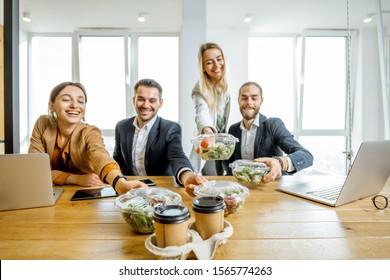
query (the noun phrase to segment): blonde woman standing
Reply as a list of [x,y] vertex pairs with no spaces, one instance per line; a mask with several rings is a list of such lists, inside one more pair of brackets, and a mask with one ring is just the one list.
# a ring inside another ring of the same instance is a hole
[[[228,91],[227,72],[227,66],[224,54],[222,49],[218,44],[209,42],[201,45],[198,54],[198,59],[199,79],[192,91],[192,98],[194,102],[196,113],[195,119],[196,125],[196,135],[210,133],[226,133],[228,120],[230,111],[230,96]],[[190,157],[191,162],[196,172],[205,175],[223,175],[223,170],[221,161],[203,161],[196,153],[194,149],[192,149]]]

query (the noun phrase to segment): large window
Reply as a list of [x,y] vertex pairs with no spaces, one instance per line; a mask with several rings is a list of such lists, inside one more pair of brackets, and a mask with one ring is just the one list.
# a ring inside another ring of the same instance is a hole
[[248,64],[249,70],[248,72],[249,80],[257,82],[262,87],[264,100],[263,104],[261,108],[261,113],[268,117],[277,117],[281,118],[289,130],[293,132],[294,126],[294,100],[296,95],[294,63],[295,37],[249,37]]
[[345,129],[346,89],[346,42],[344,37],[305,37],[304,71],[302,76],[303,82],[301,87],[303,95],[302,122],[302,129]]
[[299,142],[314,155],[314,166],[308,170],[317,173],[324,172],[338,174],[346,174],[346,157],[344,153],[347,149],[348,131],[346,115],[347,93],[346,88],[347,74],[346,70],[347,38],[345,32],[330,32],[315,31],[311,32],[304,32],[303,36],[263,37],[249,37],[249,44],[248,60],[249,66],[249,79],[259,82],[264,92],[264,101],[260,112],[268,117],[280,117]]
[[39,116],[48,113],[48,103],[50,93],[54,86],[64,81],[72,81],[72,39],[70,36],[58,37],[60,36],[51,37],[33,36],[31,42],[31,53],[32,53],[30,77],[30,90],[29,111],[30,109],[29,118],[33,125]]
[[109,130],[115,127],[116,122],[126,117],[126,97],[125,64],[125,37],[95,37],[82,36],[80,39],[80,80],[86,88],[88,95],[88,99],[86,117],[87,122],[95,125],[104,130]]
[[179,102],[178,98],[179,86],[178,80],[179,74],[179,60],[179,50],[178,37],[140,37],[138,45],[139,46],[138,57],[138,75],[139,79],[146,78],[151,78],[159,82],[163,89],[163,105],[159,111],[159,115],[173,121],[178,121],[179,108],[178,107]]
[[30,133],[34,124],[39,115],[48,113],[47,105],[50,92],[54,86],[63,81],[79,81],[86,87],[88,98],[86,113],[86,122],[101,128],[107,149],[112,153],[114,146],[114,129],[117,122],[134,114],[132,99],[133,95],[132,87],[139,78],[152,78],[156,80],[162,85],[164,104],[159,112],[159,116],[178,122],[178,71],[179,43],[178,36],[141,36],[127,33],[98,35],[94,33],[82,32],[72,36],[32,36],[30,87],[31,91],[29,105]]

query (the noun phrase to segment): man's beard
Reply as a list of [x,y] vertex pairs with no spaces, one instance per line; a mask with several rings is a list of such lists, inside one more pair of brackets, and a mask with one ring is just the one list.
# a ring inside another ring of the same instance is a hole
[[245,120],[251,120],[255,119],[259,112],[259,110],[254,109],[249,111],[244,109],[245,108],[240,108],[240,111],[242,115]]

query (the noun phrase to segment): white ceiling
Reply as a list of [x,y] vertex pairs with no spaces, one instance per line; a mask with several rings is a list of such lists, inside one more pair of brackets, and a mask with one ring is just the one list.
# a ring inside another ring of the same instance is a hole
[[[31,23],[21,23],[22,28],[31,32],[71,32],[78,29],[86,29],[90,28],[97,29],[103,28],[112,29],[127,29],[137,31],[180,32],[181,26],[181,0],[65,0],[20,0],[20,10],[30,12],[32,19]],[[231,28],[242,28],[247,27],[250,33],[298,33],[305,29],[347,29],[347,0],[207,0],[207,28],[214,28],[226,27]],[[367,14],[376,12],[376,0],[349,0],[350,22],[351,28],[363,28],[362,18]],[[138,12],[146,13],[147,20],[144,24],[137,22]],[[243,23],[243,18],[246,13],[252,13],[253,21],[248,24]],[[382,9],[390,11],[390,0],[382,0]],[[390,13],[386,13],[383,18],[386,26],[390,26]],[[365,26],[375,26],[375,21]]]

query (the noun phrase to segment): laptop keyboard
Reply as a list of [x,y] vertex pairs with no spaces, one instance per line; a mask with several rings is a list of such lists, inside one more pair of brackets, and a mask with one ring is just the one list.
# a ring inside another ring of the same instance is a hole
[[319,190],[307,192],[307,194],[323,198],[330,200],[337,200],[341,191],[342,187],[341,185],[338,185],[333,187]]

